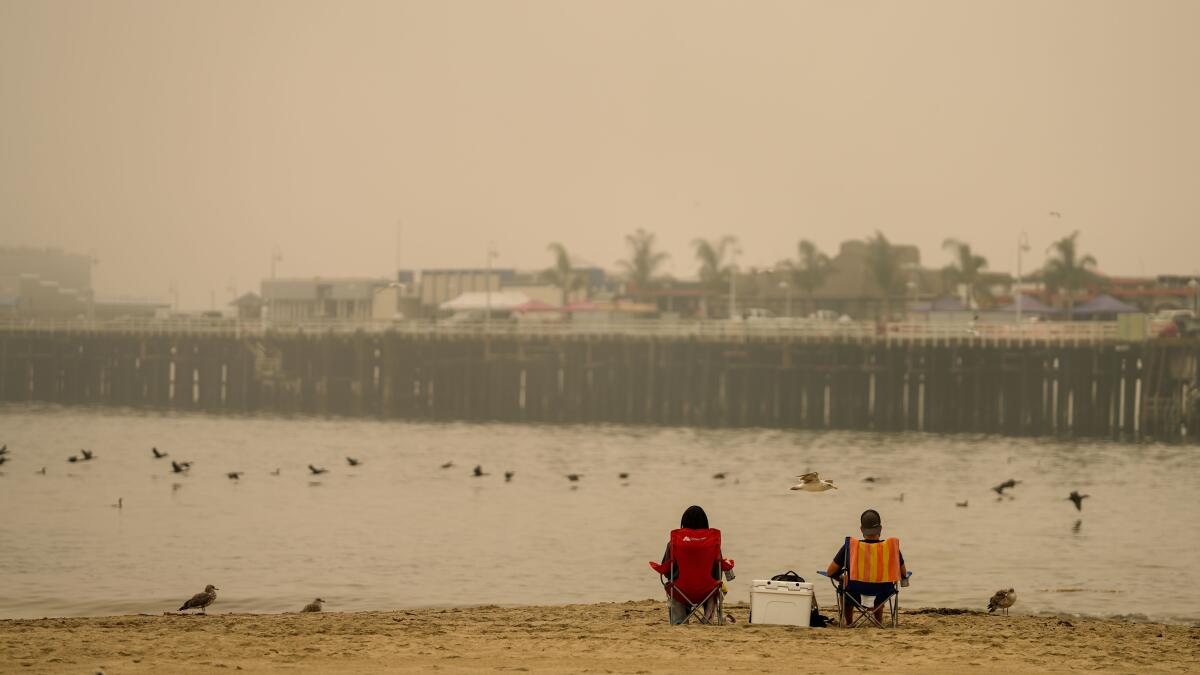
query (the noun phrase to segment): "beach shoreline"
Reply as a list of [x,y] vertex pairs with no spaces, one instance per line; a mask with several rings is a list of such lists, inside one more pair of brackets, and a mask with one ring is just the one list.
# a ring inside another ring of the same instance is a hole
[[737,623],[725,626],[668,626],[664,604],[655,600],[583,605],[422,609],[375,612],[288,614],[141,615],[0,621],[0,671],[28,673],[172,673],[241,672],[344,673],[395,671],[672,673],[689,671],[790,672],[801,668],[823,672],[886,670],[894,672],[1061,672],[1080,669],[1104,672],[1199,672],[1200,627],[1112,620],[1017,615],[1006,617],[977,612],[911,609],[902,612],[899,629],[822,629],[748,624],[746,604],[727,607]]

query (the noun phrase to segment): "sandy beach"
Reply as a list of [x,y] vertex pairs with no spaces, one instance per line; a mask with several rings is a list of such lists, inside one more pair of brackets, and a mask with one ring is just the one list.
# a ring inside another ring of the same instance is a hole
[[747,624],[747,606],[729,607],[736,625],[669,627],[661,602],[635,602],[546,607],[427,609],[382,612],[260,615],[238,614],[131,616],[0,621],[0,673],[175,673],[242,672],[345,673],[394,671],[662,673],[718,671],[763,672],[883,670],[905,672],[1056,672],[1079,670],[1110,672],[1198,672],[1200,627],[1071,618],[993,615],[915,610],[903,612],[899,629],[807,629]]

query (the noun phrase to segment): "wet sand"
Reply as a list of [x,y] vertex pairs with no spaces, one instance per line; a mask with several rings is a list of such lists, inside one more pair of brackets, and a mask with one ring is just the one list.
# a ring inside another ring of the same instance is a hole
[[1108,672],[1198,672],[1200,627],[1133,623],[1108,620],[1021,616],[1006,617],[975,613],[945,615],[919,610],[903,612],[899,629],[807,629],[746,624],[748,608],[743,605],[728,608],[738,623],[730,626],[667,626],[662,602],[637,602],[545,607],[430,609],[384,612],[301,614],[234,614],[135,616],[0,621],[0,673],[182,673],[237,672],[349,673],[386,671],[668,673],[692,671],[791,672],[799,669],[826,672],[881,670],[908,672],[1057,672],[1080,669]]

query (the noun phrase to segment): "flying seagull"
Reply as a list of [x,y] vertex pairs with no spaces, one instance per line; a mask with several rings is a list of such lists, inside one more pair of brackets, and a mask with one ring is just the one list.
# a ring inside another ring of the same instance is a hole
[[325,468],[319,468],[309,463],[308,467],[310,471],[313,475],[319,475],[327,472],[329,470]]
[[811,492],[821,492],[838,488],[829,480],[821,480],[817,472],[812,472],[797,476],[800,482],[790,488],[792,490],[799,490]]
[[88,461],[94,459],[95,457],[92,451],[84,449],[81,449],[82,459],[84,461]]
[[347,456],[346,459],[349,466],[359,466],[361,462],[360,460]]
[[993,612],[997,609],[1002,609],[1004,614],[1008,615],[1008,610],[1016,602],[1016,594],[1014,589],[1010,588],[1006,590],[1002,589],[997,591],[990,599],[988,603],[988,609],[989,613]]
[[201,614],[206,613],[205,608],[211,605],[216,599],[216,591],[219,589],[209,583],[203,592],[196,594],[189,599],[177,610],[181,612],[191,609],[199,609]]
[[1090,497],[1090,495],[1084,494],[1081,495],[1076,489],[1066,498],[1073,502],[1078,511],[1082,511],[1081,507],[1083,499]]
[[191,462],[176,462],[175,460],[171,460],[172,469],[174,473],[183,473],[187,471],[191,468]]
[[227,477],[232,480],[239,480],[241,475],[245,472],[237,471],[233,472],[228,472]]
[[155,459],[160,459],[168,456],[168,453],[160,452],[156,447],[152,447],[152,452]]
[[317,612],[322,612],[322,605],[325,601],[321,598],[317,598],[310,603],[304,606],[304,608],[300,611],[304,613]]
[[2,465],[7,461],[8,461],[9,457],[4,455],[0,455],[0,465]]
[[515,471],[510,470],[504,472],[505,481],[510,482],[515,474]]
[[473,470],[472,477],[480,477],[489,475],[483,471],[481,465],[476,465]]

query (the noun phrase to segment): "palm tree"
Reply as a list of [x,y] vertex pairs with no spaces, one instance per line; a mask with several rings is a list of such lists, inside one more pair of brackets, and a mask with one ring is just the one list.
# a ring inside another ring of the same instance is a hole
[[1051,291],[1066,290],[1068,298],[1068,317],[1072,318],[1071,296],[1083,288],[1097,277],[1094,271],[1097,264],[1096,259],[1090,255],[1079,257],[1077,249],[1077,239],[1079,234],[1078,230],[1052,244],[1055,256],[1048,260],[1043,269],[1043,277],[1046,285]]
[[793,284],[805,292],[809,312],[815,311],[813,296],[815,290],[821,287],[832,270],[829,257],[823,253],[810,240],[801,240],[798,245],[798,261],[789,263]]
[[879,290],[883,304],[885,320],[891,320],[891,301],[894,296],[903,291],[903,284],[901,264],[897,250],[881,232],[877,231],[874,237],[868,240],[866,261],[868,272]]
[[988,265],[986,258],[974,254],[970,245],[952,238],[947,238],[943,244],[943,248],[952,251],[955,259],[953,263],[945,268],[944,277],[949,280],[952,285],[960,284],[966,287],[968,307],[977,308],[981,282],[981,273]]
[[702,285],[714,290],[720,290],[729,284],[732,265],[725,262],[726,254],[737,246],[737,238],[730,236],[724,236],[717,240],[711,241],[697,238],[692,242],[696,256],[700,264],[699,275]]
[[562,244],[555,242],[548,245],[548,250],[555,255],[555,265],[543,272],[543,277],[561,289],[561,305],[565,307],[570,301],[570,292],[584,286],[585,280],[584,276],[576,273],[573,269],[568,252]]
[[654,285],[654,276],[657,269],[668,257],[667,253],[654,250],[655,235],[640,228],[634,233],[626,236],[626,242],[630,249],[630,259],[618,261],[618,265],[624,269],[632,285],[638,289],[648,289]]

